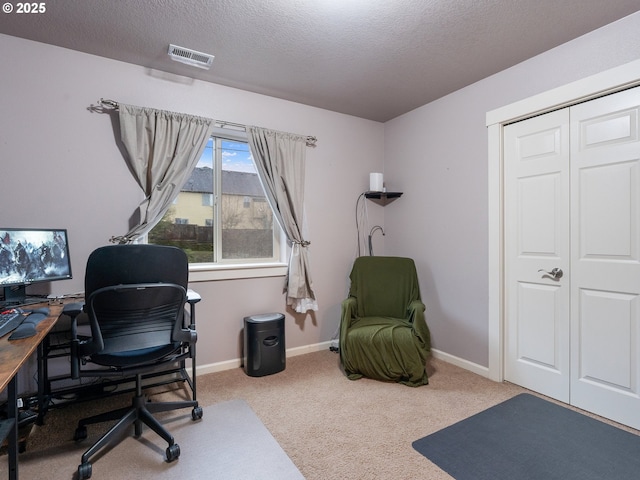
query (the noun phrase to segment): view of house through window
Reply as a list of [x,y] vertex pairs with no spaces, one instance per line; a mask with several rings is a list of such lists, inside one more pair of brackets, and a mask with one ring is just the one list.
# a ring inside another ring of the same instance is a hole
[[180,194],[159,223],[148,234],[148,243],[179,246],[188,254],[190,263],[248,263],[280,260],[280,229],[273,216],[246,142],[213,137],[209,141],[195,169],[182,188]]

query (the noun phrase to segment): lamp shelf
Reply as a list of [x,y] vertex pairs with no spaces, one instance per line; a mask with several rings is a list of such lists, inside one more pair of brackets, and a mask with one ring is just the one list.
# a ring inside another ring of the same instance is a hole
[[402,196],[403,192],[387,192],[367,191],[365,193],[365,197],[375,201],[383,206],[384,206],[398,198]]

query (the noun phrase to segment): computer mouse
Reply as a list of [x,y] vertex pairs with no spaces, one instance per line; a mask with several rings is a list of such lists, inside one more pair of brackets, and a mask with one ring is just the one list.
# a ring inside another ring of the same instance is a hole
[[36,308],[29,311],[32,313],[40,313],[46,315],[44,316],[48,316],[50,312],[48,307],[39,307],[41,308]]
[[20,326],[15,329],[8,338],[8,340],[15,340],[27,338],[36,335],[36,328],[35,324],[31,323],[27,323],[23,322]]

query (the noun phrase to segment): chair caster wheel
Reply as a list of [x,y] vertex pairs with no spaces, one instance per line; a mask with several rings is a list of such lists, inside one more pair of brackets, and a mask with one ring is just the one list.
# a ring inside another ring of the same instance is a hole
[[198,407],[194,407],[192,411],[192,420],[195,421],[201,419],[203,416],[203,411],[202,407],[196,406]]
[[92,474],[92,467],[91,463],[87,462],[87,463],[80,464],[78,467],[78,480],[85,480],[91,478]]
[[180,455],[180,448],[178,444],[174,444],[169,446],[166,450],[166,452],[167,462],[171,462],[177,459]]
[[[87,427],[85,426],[78,426],[75,431],[73,439],[77,442],[84,440],[87,438]],[[85,477],[88,478],[90,477]]]

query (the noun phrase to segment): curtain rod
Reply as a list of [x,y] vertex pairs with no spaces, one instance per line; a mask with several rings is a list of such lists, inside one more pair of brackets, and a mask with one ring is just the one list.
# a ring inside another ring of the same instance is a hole
[[[219,121],[215,121],[216,126],[223,128],[227,126],[234,127],[241,129],[246,131],[246,125],[232,122],[224,121]],[[102,106],[117,110],[119,107],[119,103],[115,101],[101,98],[99,102]],[[309,147],[316,147],[317,138],[314,136],[306,136],[306,145]]]

